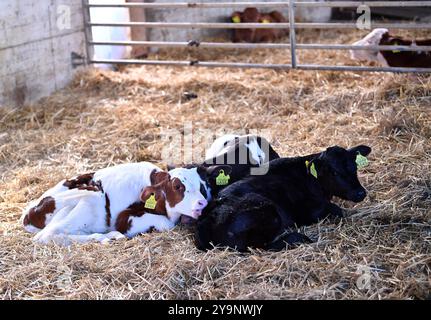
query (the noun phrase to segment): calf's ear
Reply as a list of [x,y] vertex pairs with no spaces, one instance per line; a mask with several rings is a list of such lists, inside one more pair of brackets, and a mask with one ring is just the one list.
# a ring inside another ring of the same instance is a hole
[[207,173],[207,177],[215,179],[219,174],[223,172],[226,176],[230,174],[232,171],[232,167],[229,165],[214,165],[206,168]]
[[217,177],[221,174],[225,175],[223,176],[228,176],[232,171],[232,167],[229,165],[214,165],[209,167],[199,166],[197,169],[198,174],[203,178],[205,179],[205,178],[210,182],[211,182],[215,181]]
[[305,163],[307,171],[307,173],[311,175],[317,179],[320,174],[319,172],[321,172],[323,160],[319,158],[317,158],[310,161],[306,161]]
[[166,166],[166,170],[168,171],[172,170],[176,168],[176,166],[171,164],[167,164]]
[[225,164],[221,164],[219,165],[215,165],[207,167],[203,166],[200,166],[196,168],[198,172],[199,175],[203,178],[210,178],[214,176],[214,178],[218,176],[220,174],[220,170],[224,170],[223,171],[226,176],[232,172],[232,167],[229,165]]
[[166,210],[165,203],[166,199],[163,192],[161,192],[160,187],[156,187],[150,186],[143,189],[140,196],[140,200],[144,203],[144,207],[146,211],[162,214],[166,214]]
[[155,185],[160,183],[165,180],[169,180],[170,178],[170,176],[168,172],[162,171],[156,171],[155,169],[151,172],[150,176],[150,180],[152,185]]
[[367,156],[371,151],[372,149],[370,147],[363,145],[358,145],[358,146],[351,148],[348,151],[355,154],[359,153],[363,156]]

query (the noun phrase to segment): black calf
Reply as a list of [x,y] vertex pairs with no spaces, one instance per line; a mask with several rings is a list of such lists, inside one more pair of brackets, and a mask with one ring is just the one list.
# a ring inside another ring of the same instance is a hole
[[307,237],[297,233],[283,234],[289,227],[308,225],[316,222],[330,215],[342,216],[342,210],[336,205],[330,202],[333,196],[356,202],[362,201],[367,193],[358,180],[357,175],[357,167],[372,150],[366,146],[359,146],[347,150],[336,146],[328,148],[325,152],[302,157],[277,159],[270,162],[268,174],[260,176],[249,176],[242,179],[221,190],[217,198],[205,209],[203,214],[198,220],[195,238],[197,247],[201,249],[213,248],[211,244],[231,247],[241,251],[246,251],[249,247],[279,250],[285,247],[285,243],[298,243],[310,241]]

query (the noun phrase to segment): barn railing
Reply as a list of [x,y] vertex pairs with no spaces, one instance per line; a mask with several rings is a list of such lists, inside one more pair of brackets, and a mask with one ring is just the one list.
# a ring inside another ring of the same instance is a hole
[[[87,63],[108,64],[174,65],[183,66],[254,68],[291,69],[314,70],[369,71],[392,72],[431,72],[431,68],[411,68],[327,65],[305,64],[298,63],[296,56],[296,50],[347,50],[418,51],[427,52],[431,51],[431,46],[407,46],[397,45],[375,46],[360,46],[337,44],[306,44],[296,43],[296,29],[357,29],[357,23],[342,23],[337,22],[321,23],[303,23],[295,22],[295,7],[356,7],[363,5],[370,7],[431,7],[431,1],[359,1],[298,2],[294,0],[288,0],[284,2],[222,2],[200,3],[187,2],[99,4],[89,4],[89,0],[83,0],[84,24],[86,32]],[[288,23],[209,23],[197,22],[193,23],[181,22],[93,22],[90,18],[90,8],[143,8],[150,9],[175,8],[180,9],[209,8],[245,8],[250,6],[258,8],[268,7],[273,8],[285,8],[289,10]],[[219,29],[259,29],[278,28],[289,29],[289,43],[238,43],[202,42],[195,40],[184,42],[154,41],[92,41],[91,28],[97,26],[123,27],[136,26],[148,28],[196,28]],[[218,48],[227,49],[286,49],[291,51],[291,64],[282,64],[205,61],[192,60],[192,61],[120,59],[93,59],[91,53],[91,47],[101,45],[125,46],[170,47],[174,48],[183,47]],[[371,29],[377,28],[398,29],[431,29],[431,23],[370,23]]]

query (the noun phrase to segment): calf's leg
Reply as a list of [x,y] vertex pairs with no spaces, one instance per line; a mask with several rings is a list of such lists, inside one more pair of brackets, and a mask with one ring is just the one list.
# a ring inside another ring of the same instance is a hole
[[142,233],[146,233],[149,229],[153,227],[159,231],[166,231],[174,227],[176,223],[174,223],[165,216],[163,215],[159,215],[148,213],[146,213],[139,217],[133,216],[129,218],[129,227],[125,234],[130,238]]
[[195,236],[195,242],[197,247],[202,250],[210,249],[214,246],[227,246],[235,249],[239,251],[248,251],[248,247],[257,248],[265,248],[276,236],[282,232],[282,221],[279,210],[272,202],[257,194],[250,193],[240,198],[234,197],[227,199],[224,202],[213,205],[198,221]]
[[95,242],[99,242],[104,244],[109,242],[112,240],[118,240],[126,237],[118,231],[113,231],[108,233],[98,233],[77,235],[69,234],[61,234],[63,233],[56,234],[52,234],[46,235],[38,240],[37,242],[46,244],[49,243],[53,243],[64,246],[68,246],[74,243],[82,243]]
[[305,235],[297,232],[293,232],[282,235],[272,242],[267,245],[265,249],[275,251],[280,251],[285,249],[286,247],[291,246],[295,247],[301,244],[306,243],[312,243],[312,240]]
[[[101,193],[87,191],[75,206],[67,206],[62,209],[55,215],[50,223],[34,237],[34,241],[42,243],[47,243],[51,241],[66,242],[60,239],[73,240],[71,236],[78,235],[90,235],[94,233],[103,233],[109,230],[106,224],[106,216],[104,195]],[[84,242],[84,237],[77,240],[83,240],[78,242]],[[88,236],[88,241],[95,240]]]
[[331,203],[329,203],[327,207],[327,210],[328,212],[331,216],[336,217],[342,218],[344,216],[343,211],[338,205]]

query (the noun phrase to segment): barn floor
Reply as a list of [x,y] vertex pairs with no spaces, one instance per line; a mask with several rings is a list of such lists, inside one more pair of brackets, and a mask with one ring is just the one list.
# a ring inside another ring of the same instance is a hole
[[[5,299],[50,298],[86,299],[173,299],[253,299],[258,298],[293,299],[389,299],[430,298],[431,278],[431,76],[422,76],[370,73],[178,68],[177,67],[127,67],[118,72],[82,71],[70,86],[32,105],[17,109],[0,109],[0,297]],[[340,202],[347,210],[346,218],[340,221],[324,221],[303,231],[317,242],[296,249],[275,253],[255,251],[250,254],[241,254],[231,251],[215,250],[204,253],[195,249],[191,229],[179,226],[170,232],[145,234],[128,241],[122,240],[108,245],[88,244],[69,247],[35,245],[17,221],[25,204],[64,177],[123,162],[144,160],[162,164],[160,130],[171,128],[181,130],[186,121],[191,121],[195,129],[210,129],[213,133],[261,130],[269,134],[276,150],[285,156],[306,154],[319,151],[331,145],[351,146],[362,143],[373,147],[369,166],[359,174],[369,194],[365,201],[356,205]],[[289,62],[289,54],[280,50],[247,52],[238,50],[204,52],[197,56],[191,51],[176,51],[175,55],[164,50],[158,56],[173,59],[187,56],[205,59]],[[346,52],[304,52],[299,58],[310,62],[352,64]],[[325,42],[350,42],[358,36],[326,31]],[[301,42],[322,40],[322,33],[299,34]],[[185,91],[196,93],[199,98],[188,100],[181,97]],[[369,274],[369,287],[364,281]]]

